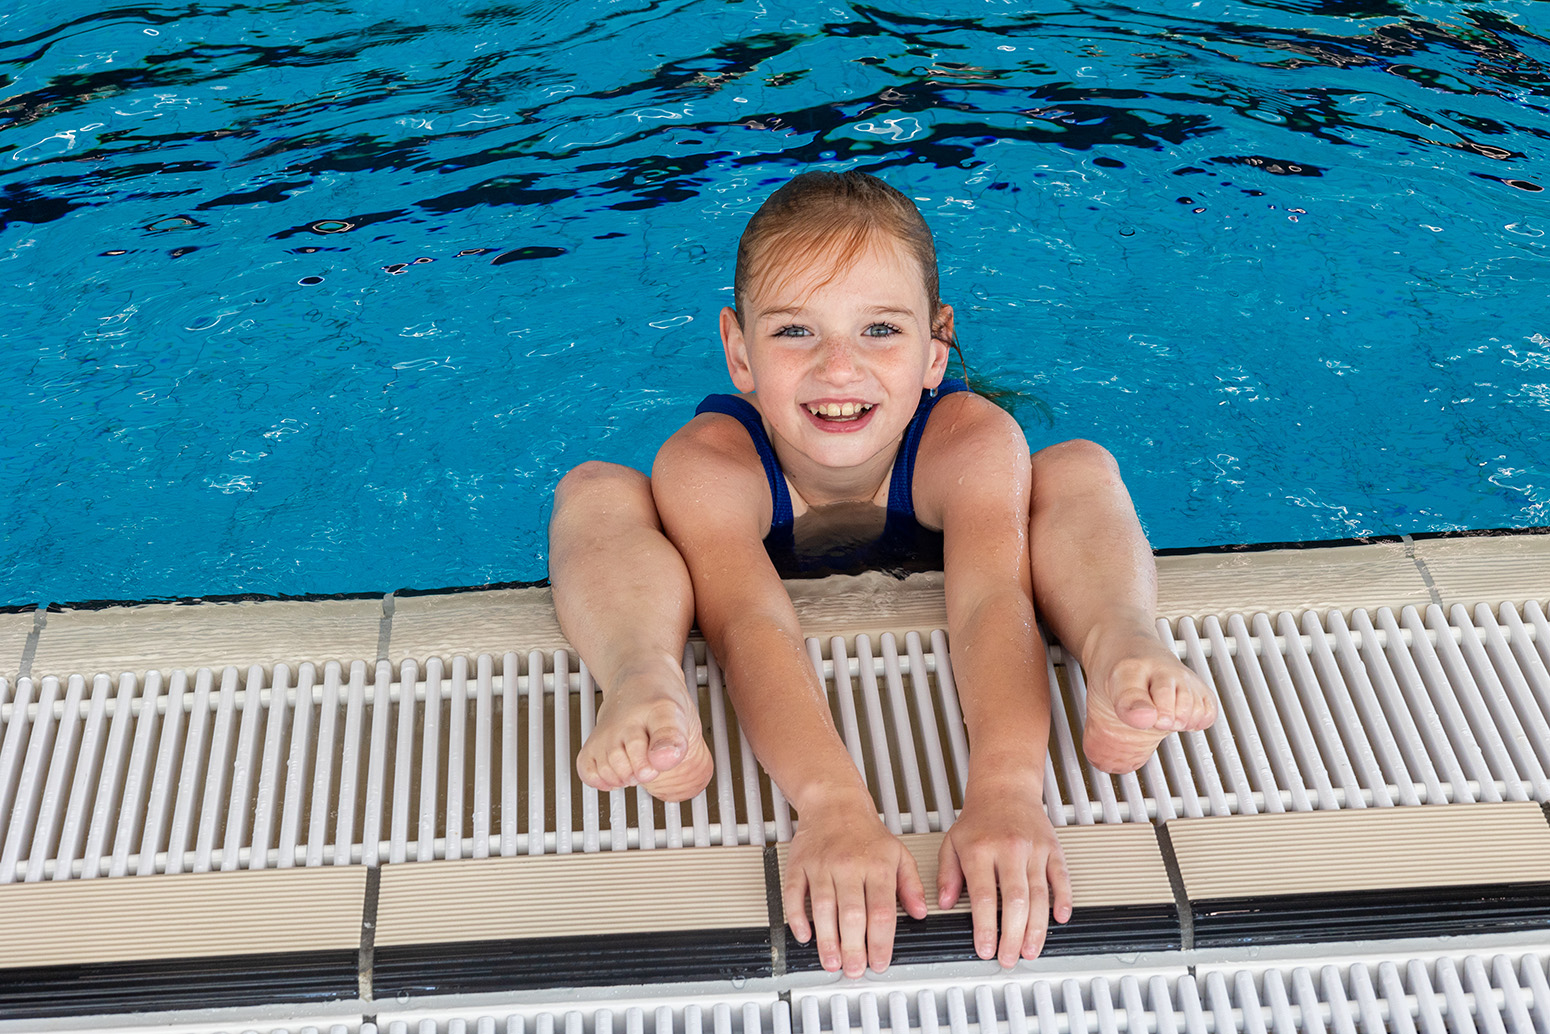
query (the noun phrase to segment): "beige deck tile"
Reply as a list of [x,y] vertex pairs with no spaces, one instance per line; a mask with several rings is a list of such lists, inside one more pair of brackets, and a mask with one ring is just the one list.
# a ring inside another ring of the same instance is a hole
[[18,676],[20,663],[27,639],[33,629],[35,620],[35,611],[0,614],[0,676],[12,681]]
[[1505,601],[1519,603],[1531,599],[1543,601],[1550,599],[1550,534],[1527,533],[1519,535],[1465,537],[1415,541],[1415,554],[1425,565],[1445,605],[1461,604],[1470,607],[1482,601],[1493,606]]
[[358,947],[368,873],[364,866],[322,867],[163,875],[152,878],[49,881],[0,885],[0,911],[7,919],[0,927],[0,975],[7,968],[261,953],[279,948],[290,951],[342,951]]
[[1175,819],[1166,823],[1186,891],[1192,900],[1441,886],[1543,884],[1550,861],[1550,830],[1538,805],[1530,801],[1307,812],[1266,813]]
[[147,604],[91,610],[68,610],[47,615],[32,669],[33,676],[132,672],[259,665],[267,667],[281,661],[293,666],[306,662],[376,660],[383,603],[375,598],[358,600],[290,601],[180,604]]
[[388,657],[395,663],[410,657],[420,661],[433,656],[449,659],[458,654],[472,656],[487,653],[497,657],[509,650],[524,653],[534,649],[548,653],[562,648],[575,652],[561,632],[553,608],[551,592],[547,587],[459,592],[395,598]]
[[383,866],[375,941],[378,948],[418,944],[706,929],[767,928],[769,917],[762,847],[752,845],[685,850],[630,851],[449,860]]
[[1235,612],[1323,610],[1383,606],[1425,605],[1432,600],[1424,580],[1402,543],[1380,543],[1297,549],[1159,556],[1159,614],[1170,619],[1186,616],[1224,615]]

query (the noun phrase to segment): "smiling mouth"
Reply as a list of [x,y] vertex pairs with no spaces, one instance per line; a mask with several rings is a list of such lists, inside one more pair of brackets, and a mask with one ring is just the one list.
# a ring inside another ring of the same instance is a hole
[[804,408],[815,417],[826,421],[843,422],[859,420],[874,408],[872,404],[846,402],[837,403],[805,404]]

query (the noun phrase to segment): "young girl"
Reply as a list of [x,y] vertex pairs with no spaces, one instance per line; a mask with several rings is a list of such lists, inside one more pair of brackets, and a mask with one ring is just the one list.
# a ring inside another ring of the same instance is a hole
[[[1079,658],[1090,680],[1083,743],[1091,761],[1112,773],[1135,770],[1168,732],[1210,725],[1216,708],[1206,687],[1163,646],[1154,632],[1155,576],[1151,553],[1111,457],[1091,442],[1067,442],[1030,456],[1020,428],[1007,413],[944,376],[954,335],[954,311],[940,301],[932,236],[911,200],[868,174],[801,174],[773,194],[750,221],[738,249],[733,306],[721,312],[720,329],[729,371],[740,396],[713,396],[658,452],[651,477],[601,462],[578,466],[559,485],[550,532],[552,585],[561,624],[605,694],[596,727],[576,760],[581,778],[601,790],[640,784],[662,799],[684,800],[707,784],[713,767],[679,663],[693,620],[723,666],[736,712],[755,754],[799,814],[783,894],[792,933],[804,943],[814,935],[824,968],[858,977],[868,964],[880,972],[891,958],[897,902],[918,919],[927,909],[918,873],[903,845],[886,830],[834,724],[781,576],[826,563],[820,539],[867,540],[881,562],[892,563],[902,550],[940,542],[954,671],[972,752],[963,806],[942,847],[937,898],[948,909],[968,886],[977,954],[1008,966],[1039,954],[1050,909],[1061,923],[1071,915],[1069,880],[1041,798],[1051,699],[1034,607]],[[841,545],[850,561],[867,551]]]

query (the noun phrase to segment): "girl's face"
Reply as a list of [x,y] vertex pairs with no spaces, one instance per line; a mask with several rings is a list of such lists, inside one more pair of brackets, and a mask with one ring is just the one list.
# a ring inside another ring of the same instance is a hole
[[952,309],[940,306],[934,335],[923,273],[912,254],[887,239],[870,243],[846,269],[836,269],[832,254],[804,264],[802,268],[770,269],[752,283],[745,299],[745,322],[740,326],[731,307],[721,313],[721,330],[731,378],[740,391],[757,393],[758,403],[788,470],[797,455],[830,470],[888,465],[919,402],[920,391],[940,384],[947,364],[952,325]]

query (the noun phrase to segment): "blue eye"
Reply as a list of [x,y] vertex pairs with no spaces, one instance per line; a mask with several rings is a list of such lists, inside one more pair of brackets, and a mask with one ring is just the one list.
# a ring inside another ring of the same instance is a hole
[[893,336],[899,332],[898,328],[885,323],[875,323],[868,326],[863,332],[863,336],[878,338]]
[[809,332],[807,328],[795,325],[788,325],[774,332],[774,337],[789,337],[793,338],[807,336]]

